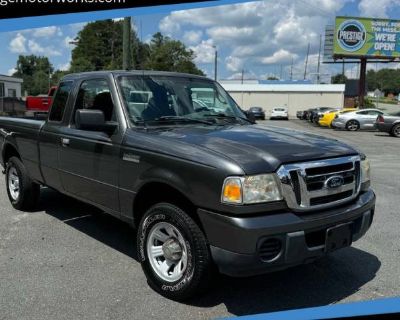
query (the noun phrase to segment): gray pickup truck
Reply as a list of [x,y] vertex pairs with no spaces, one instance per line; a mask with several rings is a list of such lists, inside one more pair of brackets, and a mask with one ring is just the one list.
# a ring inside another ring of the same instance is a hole
[[151,288],[172,299],[183,300],[205,289],[216,271],[233,276],[250,276],[310,262],[332,251],[348,246],[365,234],[372,222],[375,206],[375,194],[370,188],[369,164],[364,155],[339,141],[301,132],[254,124],[218,83],[203,77],[173,73],[136,71],[132,72],[117,71],[113,72],[96,72],[68,75],[59,84],[47,121],[0,117],[0,143],[8,196],[14,208],[33,211],[39,199],[41,187],[48,187],[95,206],[136,227],[138,256]]

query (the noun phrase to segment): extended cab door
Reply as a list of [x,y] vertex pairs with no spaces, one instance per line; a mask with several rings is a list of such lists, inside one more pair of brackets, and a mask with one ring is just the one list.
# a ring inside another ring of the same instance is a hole
[[43,179],[46,185],[60,191],[63,189],[62,186],[59,171],[59,163],[58,154],[60,143],[60,133],[65,125],[66,111],[72,102],[71,95],[73,88],[73,81],[65,81],[60,83],[59,87],[55,95],[54,100],[49,115],[48,120],[43,127],[39,136],[39,149],[41,173],[42,173]]
[[69,126],[64,128],[60,137],[59,162],[62,184],[66,192],[77,197],[92,203],[97,204],[109,209],[116,214],[119,212],[118,185],[119,158],[120,146],[122,139],[122,134],[118,128],[112,133],[97,131],[80,130],[75,127],[75,114],[77,109],[89,109],[102,110],[105,116],[105,121],[118,121],[115,106],[113,94],[111,89],[112,83],[108,78],[104,78],[88,79],[82,80],[77,91]]

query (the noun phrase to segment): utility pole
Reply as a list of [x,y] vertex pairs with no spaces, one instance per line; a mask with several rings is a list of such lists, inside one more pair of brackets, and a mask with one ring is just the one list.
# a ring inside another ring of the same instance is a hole
[[282,80],[283,72],[283,67],[281,63],[280,66],[280,78],[278,79]]
[[123,70],[127,70],[131,69],[131,18],[129,17],[125,17],[123,23]]
[[307,70],[308,61],[310,48],[310,43],[308,43],[307,53],[305,63],[304,78],[304,80],[306,80]]
[[320,34],[319,51],[318,56],[317,73],[317,84],[321,83],[320,82],[320,61],[321,51],[322,39],[322,35]]
[[245,83],[244,82],[244,69],[242,69],[241,76],[241,84]]
[[293,80],[293,56],[291,60],[290,76],[290,80]]
[[218,53],[217,48],[214,44],[213,48],[215,49],[214,69],[214,80],[217,81],[218,63]]

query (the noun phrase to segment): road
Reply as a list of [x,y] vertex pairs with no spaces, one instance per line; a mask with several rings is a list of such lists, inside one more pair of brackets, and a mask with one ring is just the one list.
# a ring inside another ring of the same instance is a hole
[[183,304],[170,301],[158,295],[149,288],[136,257],[134,246],[134,232],[131,228],[91,207],[46,189],[42,193],[40,208],[36,212],[26,213],[13,210],[7,198],[3,178],[0,183],[0,319],[151,319],[204,319],[317,306],[400,295],[400,278],[398,274],[400,262],[400,220],[398,211],[400,180],[400,140],[375,132],[358,132],[352,133],[318,128],[298,120],[288,121],[264,121],[262,125],[282,126],[319,133],[347,142],[365,152],[371,161],[373,185],[377,194],[377,207],[374,224],[366,236],[350,247],[337,252],[310,265],[301,266],[280,272],[247,279],[235,279],[221,276],[214,285],[212,292]]

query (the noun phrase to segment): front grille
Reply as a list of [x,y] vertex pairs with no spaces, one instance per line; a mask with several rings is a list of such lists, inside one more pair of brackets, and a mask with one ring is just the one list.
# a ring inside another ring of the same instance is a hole
[[360,186],[360,156],[351,156],[317,161],[283,165],[277,172],[282,184],[283,195],[289,207],[295,210],[304,211],[325,208],[333,206],[355,198],[358,195]]

